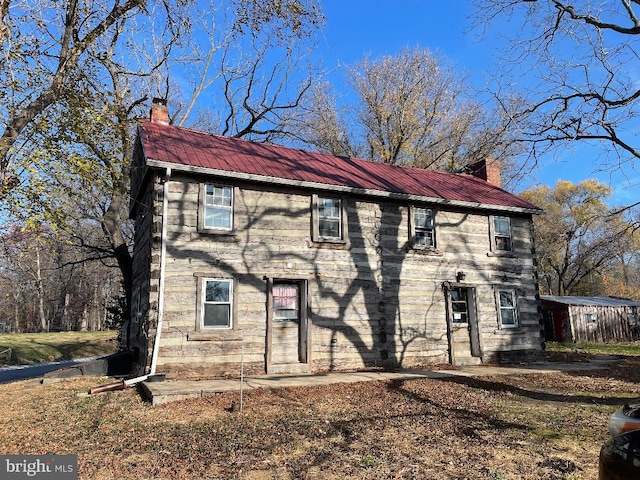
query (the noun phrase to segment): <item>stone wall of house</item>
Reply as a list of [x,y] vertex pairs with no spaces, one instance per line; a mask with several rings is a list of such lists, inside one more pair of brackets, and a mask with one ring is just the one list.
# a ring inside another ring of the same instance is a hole
[[[409,239],[409,203],[352,196],[347,198],[348,240],[344,245],[313,243],[311,230],[311,194],[316,192],[239,182],[235,184],[234,233],[225,235],[198,233],[198,206],[200,185],[211,178],[174,174],[169,183],[166,249],[164,314],[157,371],[179,377],[239,376],[241,363],[246,374],[264,373],[270,346],[267,333],[267,279],[301,280],[307,287],[310,353],[308,360],[311,371],[318,371],[401,366],[408,367],[448,362],[465,352],[451,352],[451,333],[447,327],[447,301],[442,289],[445,283],[473,287],[484,361],[495,358],[502,352],[540,352],[541,341],[530,215],[511,215],[514,251],[509,255],[494,255],[490,249],[489,211],[436,208],[436,250],[412,250]],[[201,277],[234,279],[234,328],[205,333],[196,331],[197,289]],[[159,256],[156,238],[161,228],[161,187],[157,182],[149,195],[156,195],[152,228],[147,217],[138,214],[138,230],[153,230],[153,239],[145,238],[136,249],[136,270],[150,265],[151,278],[137,277],[136,284],[148,324],[148,337],[153,338],[157,307],[154,297]],[[495,290],[499,286],[517,291],[519,328],[507,329],[499,327]],[[149,285],[150,299],[145,301],[144,285]],[[464,280],[456,279],[457,272],[464,272]]]
[[160,177],[153,178],[141,187],[140,195],[135,199],[136,205],[132,210],[135,214],[133,219],[135,223],[133,261],[132,293],[130,319],[123,327],[123,343],[134,352],[134,373],[140,375],[147,374],[151,361],[151,351],[156,330],[158,306],[159,264],[161,242],[162,214],[162,185]]

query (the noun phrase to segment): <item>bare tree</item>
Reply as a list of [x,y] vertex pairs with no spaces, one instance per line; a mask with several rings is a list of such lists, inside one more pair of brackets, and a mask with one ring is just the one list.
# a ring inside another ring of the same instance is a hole
[[355,135],[352,137],[349,126],[349,113],[348,108],[340,108],[337,97],[332,91],[331,85],[325,81],[313,85],[306,110],[306,117],[302,119],[299,137],[304,143],[312,145],[322,151],[337,156],[356,157],[365,155],[364,145],[357,145]]
[[[107,307],[113,303],[121,290],[116,270],[98,262],[87,262],[84,253],[77,248],[63,232],[56,232],[45,227],[34,230],[29,230],[13,225],[0,234],[0,281],[4,294],[0,302],[0,318],[3,330],[7,328],[6,321],[10,319],[14,331],[74,330],[78,328],[84,312],[92,318],[101,318],[105,316]],[[99,227],[93,226],[94,236],[99,232]]]
[[[312,80],[310,72],[299,81],[294,77],[301,57],[293,55],[289,49],[261,75],[259,73],[266,60],[267,50],[262,47],[255,50],[255,55],[247,65],[233,68],[223,68],[222,75],[224,82],[224,97],[226,104],[226,113],[222,134],[239,138],[248,137],[267,142],[275,142],[290,135],[290,126],[297,113],[301,101],[310,87]],[[291,88],[290,83],[296,84]]]
[[317,0],[231,0],[230,3],[236,19],[231,26],[232,30],[257,38],[260,35],[273,37],[277,40],[288,40],[292,36],[299,38],[310,36],[324,22],[324,17],[321,11],[320,4]]
[[[314,1],[302,2],[291,0],[287,2],[251,2],[244,0],[238,3],[251,9],[235,11],[235,22],[229,26],[217,23],[213,17],[202,16],[192,26],[200,33],[193,35],[187,47],[189,55],[168,64],[169,81],[161,95],[169,98],[171,104],[176,105],[171,122],[181,126],[196,124],[198,129],[228,136],[243,137],[256,141],[277,142],[292,135],[291,123],[300,113],[299,105],[312,85],[313,67],[311,60],[314,28],[322,23],[323,17]],[[175,81],[177,70],[190,73],[186,86]],[[282,18],[288,9],[295,11],[298,19]],[[250,35],[244,35],[246,25],[253,25]],[[274,17],[274,12],[279,12],[280,17]],[[254,23],[262,18],[260,26]],[[225,16],[218,12],[224,22]],[[204,105],[197,109],[196,103]]]
[[468,94],[470,89],[463,77],[458,76],[446,62],[425,49],[403,49],[395,56],[386,56],[373,60],[368,57],[348,70],[349,83],[359,100],[356,104],[339,105],[336,97],[325,84],[316,88],[308,106],[308,113],[301,128],[301,140],[329,153],[353,156],[362,156],[382,162],[426,168],[436,168],[456,171],[478,160],[490,157],[507,160],[513,153],[509,131],[503,118],[491,114]]
[[20,323],[35,330],[47,332],[49,324],[48,319],[45,313],[45,293],[48,287],[45,283],[43,272],[46,267],[45,257],[48,250],[47,242],[48,232],[40,231],[25,232],[14,227],[0,238],[0,244],[3,260],[2,268],[4,276],[9,281],[7,286],[11,285],[7,291],[11,291],[14,299],[28,297],[33,308],[31,317],[23,313],[20,308],[16,308],[15,326],[16,330],[20,330]]
[[484,0],[478,2],[477,23],[487,30],[494,28],[494,21],[509,21],[510,32],[500,32],[506,47],[501,63],[503,67],[497,82],[501,86],[519,83],[522,106],[514,109],[511,104],[503,104],[504,110],[518,133],[516,139],[528,147],[531,156],[535,161],[542,155],[576,142],[600,145],[602,154],[600,169],[612,171],[618,170],[632,178],[640,153],[637,145],[640,90],[633,72],[640,68],[640,58],[635,36],[640,34],[639,3],[634,0],[622,0],[614,2],[600,2],[552,0]]
[[610,296],[633,299],[640,302],[640,230],[632,228],[623,238],[619,239],[617,243],[615,256],[605,270],[602,276],[605,293]]

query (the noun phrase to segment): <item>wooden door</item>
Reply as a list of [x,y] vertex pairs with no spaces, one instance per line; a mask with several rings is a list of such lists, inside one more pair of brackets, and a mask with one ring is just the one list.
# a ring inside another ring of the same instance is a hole
[[446,288],[447,304],[447,320],[449,335],[450,361],[455,364],[462,363],[460,364],[468,363],[468,359],[475,357],[477,359],[482,358],[482,351],[480,337],[479,326],[476,313],[475,294],[475,288],[459,285],[450,285]]
[[301,362],[301,332],[301,291],[299,282],[282,282],[273,282],[272,293],[272,328],[271,363],[276,364],[289,364]]
[[467,288],[467,297],[469,332],[470,348],[470,352],[473,357],[482,357],[482,350],[481,346],[479,325],[476,313],[475,288]]

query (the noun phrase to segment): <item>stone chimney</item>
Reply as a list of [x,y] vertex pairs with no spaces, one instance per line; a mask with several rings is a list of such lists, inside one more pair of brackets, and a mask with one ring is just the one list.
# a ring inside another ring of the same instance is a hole
[[152,104],[150,112],[150,118],[151,122],[165,125],[169,125],[169,112],[166,99],[159,98],[155,97],[157,98],[153,98]]
[[501,174],[500,161],[496,159],[485,159],[470,165],[465,170],[472,175],[500,188],[501,186]]

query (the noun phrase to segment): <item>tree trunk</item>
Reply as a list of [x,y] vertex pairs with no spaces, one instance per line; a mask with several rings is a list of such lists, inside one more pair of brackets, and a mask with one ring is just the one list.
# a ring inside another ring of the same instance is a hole
[[68,320],[68,307],[70,303],[70,294],[66,293],[65,292],[61,324],[61,328],[66,331],[70,330],[70,323]]
[[91,316],[90,323],[89,327],[90,331],[94,332],[98,330],[100,312],[98,298],[98,286],[95,284],[94,289],[93,302],[91,308]]
[[87,326],[88,322],[88,314],[86,306],[83,311],[79,331],[84,332],[88,330]]
[[44,292],[41,273],[40,250],[39,244],[36,241],[36,262],[37,270],[36,275],[37,291],[38,295],[39,311],[40,327],[42,332],[48,332],[48,323],[45,315],[44,306]]
[[20,312],[18,300],[18,295],[14,292],[13,296],[14,300],[15,313],[14,326],[14,332],[17,333],[21,333],[20,328]]
[[112,246],[122,277],[122,285],[125,293],[126,303],[125,310],[128,315],[130,311],[132,292],[133,260],[129,248],[122,231],[119,215],[125,203],[126,195],[124,186],[116,186],[108,209],[104,215],[102,222],[102,227]]

